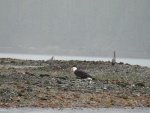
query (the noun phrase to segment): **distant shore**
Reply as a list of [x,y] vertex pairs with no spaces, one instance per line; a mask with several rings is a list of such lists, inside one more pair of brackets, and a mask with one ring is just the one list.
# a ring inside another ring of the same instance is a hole
[[[9,53],[0,53],[0,58],[10,58],[14,59],[15,57],[15,59],[30,60],[44,60],[44,61],[48,60],[53,57],[54,57],[55,60],[66,60],[64,61],[72,60],[87,61],[103,61],[107,62],[112,60],[112,58],[110,57],[98,57],[94,56],[96,57],[92,56],[70,56],[66,55],[68,56],[64,55],[47,55],[31,54],[19,54],[15,53],[17,54]],[[127,63],[133,65],[137,65],[150,67],[150,59],[144,59],[128,58],[118,58],[117,56],[116,62],[118,63],[123,62],[125,64]]]
[[[109,108],[116,107],[120,108],[129,107],[133,108],[136,107],[150,107],[150,68],[137,65],[133,65],[121,63],[118,63],[114,66],[111,65],[111,62],[103,61],[82,61],[72,60],[68,61],[62,60],[46,60],[48,61],[40,60],[24,60],[8,58],[0,58],[0,107],[4,108],[13,107],[38,107],[65,108],[103,108],[101,107]],[[96,79],[91,82],[85,79],[77,79],[71,71],[71,66],[76,65],[79,69],[83,70],[88,73]]]

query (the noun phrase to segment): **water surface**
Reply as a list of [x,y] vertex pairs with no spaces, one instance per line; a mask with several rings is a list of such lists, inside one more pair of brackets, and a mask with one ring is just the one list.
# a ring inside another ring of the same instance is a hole
[[104,113],[150,113],[150,108],[139,108],[129,109],[131,108],[126,109],[112,108],[108,108],[92,109],[68,109],[70,108],[62,110],[48,108],[42,109],[44,108],[12,108],[8,109],[0,108],[0,113],[101,113],[99,112]]
[[[100,57],[95,57],[79,56],[67,56],[61,55],[63,56],[56,55],[40,55],[24,54],[12,54],[0,53],[0,58],[15,58],[20,59],[35,60],[48,60],[53,56],[54,56],[55,60],[79,60],[84,61],[82,60],[93,61],[111,61],[112,58]],[[122,58],[117,58],[117,62],[119,63],[120,62],[128,63],[133,65],[137,65],[146,66],[150,67],[150,59],[138,59]]]

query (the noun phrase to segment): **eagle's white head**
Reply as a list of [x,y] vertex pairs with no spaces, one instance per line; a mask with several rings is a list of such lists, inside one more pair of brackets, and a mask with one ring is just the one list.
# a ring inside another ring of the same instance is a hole
[[77,67],[73,67],[72,66],[71,71],[73,71],[73,72],[77,70]]

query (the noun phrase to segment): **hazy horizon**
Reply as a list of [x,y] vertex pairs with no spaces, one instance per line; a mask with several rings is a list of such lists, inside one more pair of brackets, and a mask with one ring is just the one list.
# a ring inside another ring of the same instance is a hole
[[16,53],[48,55],[60,55],[83,56],[90,56],[111,57],[113,56],[113,52],[115,49],[117,57],[124,58],[150,58],[150,13],[149,15],[150,7],[150,0],[93,0],[95,1],[88,0],[84,1],[78,0],[26,0],[23,1],[17,0],[8,1],[10,0],[0,0],[0,24],[1,22],[0,31],[0,53]]

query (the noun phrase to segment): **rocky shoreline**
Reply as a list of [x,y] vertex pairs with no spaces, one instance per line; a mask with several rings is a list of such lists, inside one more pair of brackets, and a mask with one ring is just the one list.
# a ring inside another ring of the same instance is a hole
[[[69,60],[71,61],[53,60],[54,61],[48,60],[47,61],[41,60],[25,60],[6,58],[0,58],[0,108],[9,107],[40,107],[63,108],[99,108],[103,107],[107,108],[114,107],[132,107],[130,108],[139,107],[150,107],[150,68],[137,65],[133,65],[121,63],[118,63],[114,66],[111,65],[111,62],[97,61],[77,61]],[[85,79],[77,79],[71,71],[71,67],[75,65],[80,69],[85,71],[95,78],[92,82]]]

